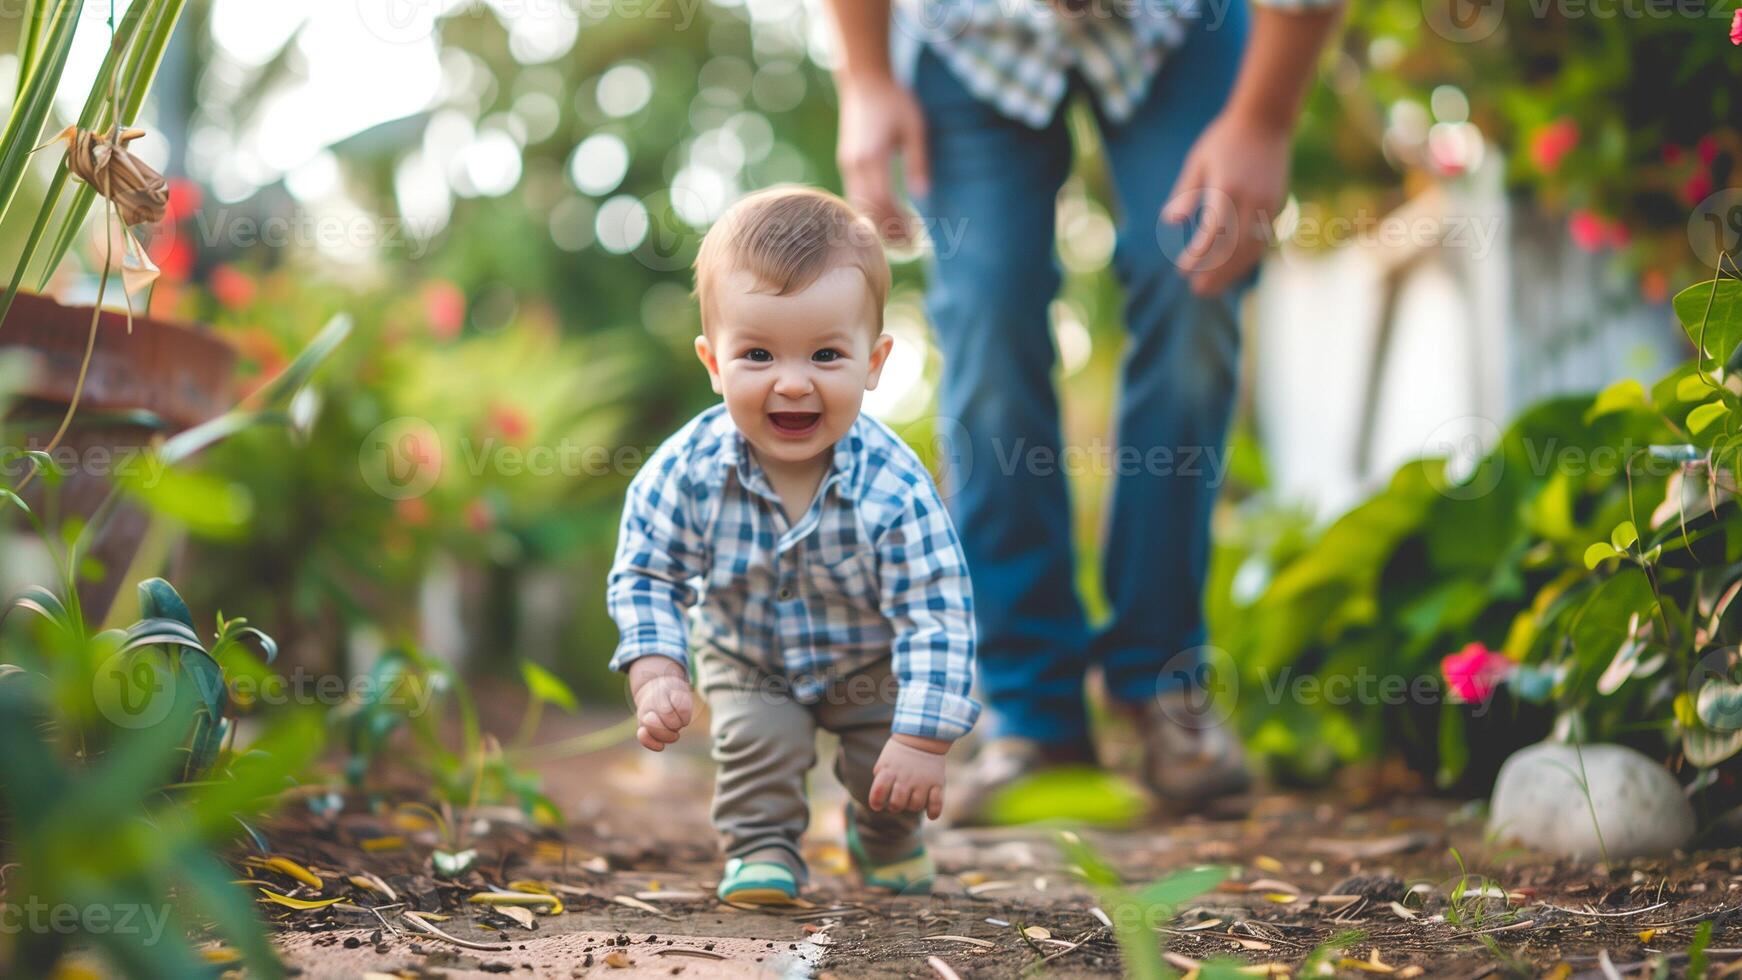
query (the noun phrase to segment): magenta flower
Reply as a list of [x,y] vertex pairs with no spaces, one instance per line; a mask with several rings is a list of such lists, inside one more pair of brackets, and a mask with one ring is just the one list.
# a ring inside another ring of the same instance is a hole
[[1448,687],[1457,700],[1467,703],[1481,703],[1491,697],[1495,689],[1516,667],[1514,661],[1499,653],[1490,650],[1480,643],[1470,643],[1457,653],[1444,657],[1440,665]]
[[1742,8],[1734,12],[1731,26],[1730,37],[1733,45],[1742,45]]

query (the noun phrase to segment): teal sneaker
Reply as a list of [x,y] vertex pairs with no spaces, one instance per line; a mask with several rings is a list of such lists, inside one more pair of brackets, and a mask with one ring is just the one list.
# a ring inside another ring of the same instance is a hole
[[845,815],[847,849],[853,866],[867,887],[905,894],[928,894],[935,876],[935,866],[923,843],[906,856],[892,861],[876,863],[866,854],[857,832],[853,803],[848,802]]
[[738,858],[729,859],[716,893],[721,900],[737,904],[778,906],[798,904],[798,886],[792,871],[782,864],[776,862],[758,861],[748,862]]

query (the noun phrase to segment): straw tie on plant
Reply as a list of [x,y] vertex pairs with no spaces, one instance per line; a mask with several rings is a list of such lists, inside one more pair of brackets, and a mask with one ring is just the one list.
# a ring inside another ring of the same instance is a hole
[[65,161],[69,174],[93,188],[114,205],[121,222],[126,246],[122,261],[123,287],[129,296],[153,282],[159,272],[130,230],[133,225],[161,222],[165,214],[169,196],[167,182],[163,175],[130,153],[126,144],[144,135],[145,130],[134,128],[122,130],[117,124],[106,138],[93,131],[70,126],[38,150],[63,140],[67,145]]

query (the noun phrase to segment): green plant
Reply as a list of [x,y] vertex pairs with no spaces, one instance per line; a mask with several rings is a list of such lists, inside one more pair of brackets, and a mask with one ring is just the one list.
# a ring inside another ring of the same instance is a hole
[[[1056,837],[1061,850],[1082,878],[1097,892],[1122,953],[1125,976],[1144,980],[1174,976],[1162,957],[1161,929],[1184,903],[1213,889],[1230,874],[1227,868],[1206,866],[1173,873],[1135,891],[1126,885],[1119,873],[1075,833],[1063,832]],[[1221,970],[1224,964],[1205,964],[1207,970]]]

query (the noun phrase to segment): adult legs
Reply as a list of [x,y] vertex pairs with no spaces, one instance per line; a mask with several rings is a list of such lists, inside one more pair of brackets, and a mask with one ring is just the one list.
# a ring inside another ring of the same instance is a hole
[[1192,143],[1225,104],[1245,48],[1247,16],[1243,3],[1234,0],[1220,24],[1201,22],[1168,61],[1139,110],[1122,125],[1100,121],[1120,210],[1114,265],[1124,291],[1124,316],[1130,339],[1123,357],[1116,444],[1120,449],[1104,555],[1104,580],[1112,611],[1109,623],[1096,639],[1094,655],[1103,666],[1110,695],[1119,701],[1139,705],[1197,678],[1192,650],[1205,642],[1201,602],[1208,560],[1210,512],[1227,464],[1226,431],[1237,387],[1239,298],[1253,277],[1216,297],[1194,296],[1169,257],[1179,255],[1184,232],[1158,220]]
[[1062,112],[1042,131],[1011,120],[974,97],[934,54],[920,51],[912,87],[924,109],[930,144],[932,193],[916,201],[934,241],[926,305],[944,356],[940,434],[952,430],[966,443],[956,447],[959,471],[944,489],[970,565],[976,607],[980,677],[993,736],[1019,736],[1050,744],[1081,744],[1087,738],[1082,682],[1087,662],[1088,631],[1074,585],[1070,511],[1065,478],[1057,464],[1060,439],[1058,406],[1052,376],[1056,353],[1049,325],[1049,306],[1061,282],[1053,251],[1056,195],[1070,167],[1070,142]]

